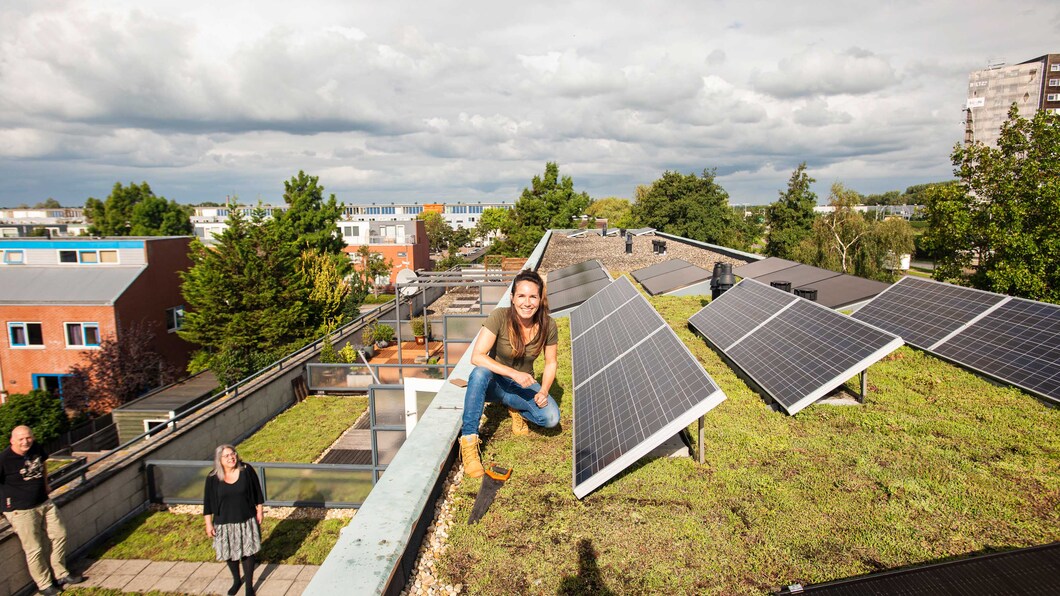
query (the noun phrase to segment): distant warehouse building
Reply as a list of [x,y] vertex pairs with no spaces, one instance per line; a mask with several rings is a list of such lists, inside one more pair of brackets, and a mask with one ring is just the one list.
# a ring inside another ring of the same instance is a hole
[[120,335],[131,323],[147,323],[155,330],[154,348],[171,364],[184,369],[193,346],[174,333],[182,326],[184,308],[179,273],[190,268],[189,237],[97,238],[0,238],[0,322],[5,336],[0,345],[0,401],[12,394],[43,388],[61,396],[63,382],[72,366],[82,362],[87,352],[97,349],[104,338]]
[[966,122],[965,143],[980,142],[990,146],[996,145],[1002,124],[1007,120],[1007,113],[1013,103],[1017,105],[1021,116],[1031,118],[1037,110],[1047,110],[1055,113],[1060,112],[1060,54],[1048,54],[1014,65],[997,64],[970,73],[965,115]]

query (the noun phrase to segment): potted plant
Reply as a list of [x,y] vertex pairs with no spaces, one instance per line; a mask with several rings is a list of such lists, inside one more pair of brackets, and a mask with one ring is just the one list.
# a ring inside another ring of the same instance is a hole
[[385,324],[376,324],[373,333],[373,337],[375,342],[376,348],[381,349],[387,347],[394,338],[395,336],[394,328]]
[[430,323],[425,316],[422,318],[417,318],[410,321],[411,330],[415,338],[416,344],[420,345],[424,345],[430,335],[431,329]]

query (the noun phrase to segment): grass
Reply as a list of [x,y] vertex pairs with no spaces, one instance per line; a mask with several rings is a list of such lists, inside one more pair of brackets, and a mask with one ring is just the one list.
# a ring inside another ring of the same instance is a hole
[[395,296],[394,294],[380,294],[377,296],[369,294],[364,298],[363,304],[385,304],[390,302],[394,300]]
[[[868,395],[864,406],[813,406],[793,417],[772,411],[687,325],[687,319],[704,305],[699,298],[658,297],[649,299],[729,397],[706,416],[705,465],[686,459],[642,460],[579,502],[571,491],[572,396],[568,321],[560,318],[560,371],[552,393],[561,406],[563,430],[514,439],[502,408],[488,408],[483,457],[514,466],[512,478],[504,485],[486,516],[477,525],[454,524],[439,570],[446,581],[465,584],[472,593],[596,593],[759,594],[794,582],[815,583],[887,569],[948,559],[972,553],[1029,546],[1060,540],[1060,412],[1013,388],[1000,386],[906,346],[870,368]],[[456,494],[453,518],[466,521],[481,481],[464,478]]]
[[344,431],[348,429],[367,408],[367,397],[356,397],[312,396],[292,407],[269,422],[261,429],[238,446],[242,460],[253,462],[273,462],[310,463],[316,460]]
[[[202,562],[216,561],[211,539],[206,536],[202,516],[161,512],[147,512],[138,516],[128,523],[116,534],[89,554],[89,558],[130,559],[147,559],[159,561],[179,561]],[[320,565],[337,541],[339,533],[349,520],[276,519],[264,518],[262,526],[262,549],[258,555],[258,561],[266,563]]]

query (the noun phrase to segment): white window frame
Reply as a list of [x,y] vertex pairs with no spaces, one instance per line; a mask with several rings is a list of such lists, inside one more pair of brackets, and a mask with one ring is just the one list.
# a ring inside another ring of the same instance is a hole
[[1060,93],[1056,93],[1058,94],[1047,94],[1047,101],[1060,101]]
[[[98,349],[102,340],[99,323],[95,322],[64,322],[63,330],[64,332],[64,340],[68,349]],[[80,336],[83,343],[75,344],[70,342],[70,328],[75,327],[80,328]],[[88,343],[88,335],[86,329],[95,328],[96,343]]]
[[[120,263],[120,252],[116,249],[87,249],[69,248],[67,249],[58,249],[57,253],[58,257],[58,263],[70,265],[74,264],[95,265],[111,265]],[[62,255],[65,252],[74,252],[76,256],[76,261],[62,261]],[[113,262],[103,262],[101,259],[102,253],[114,253],[115,259]],[[85,261],[83,255],[94,254],[95,261]]]
[[183,329],[183,322],[185,314],[185,309],[183,305],[173,307],[165,310],[167,332],[174,333],[182,329]]
[[[25,264],[25,252],[21,249],[8,249],[3,252],[3,263],[7,265],[20,265]],[[18,260],[12,260],[10,255],[18,255]]]
[[[172,420],[175,416],[175,412],[169,412],[170,418],[161,418],[143,419],[143,431],[146,433],[151,433],[144,437],[148,440],[153,439],[155,435],[166,430],[167,428],[172,426]],[[154,427],[151,426],[153,423]]]
[[1057,64],[1051,64],[1050,67],[1050,72],[1060,72],[1060,63],[1055,63]]
[[[8,322],[7,326],[8,332],[8,338],[9,344],[12,349],[44,349],[45,345],[43,337],[43,327],[42,322],[24,321],[18,322]],[[29,343],[31,341],[28,325],[36,325],[40,327],[41,343],[37,344]],[[15,328],[21,328],[25,339],[26,343],[22,344],[16,344],[12,333]]]
[[1060,79],[1049,79],[1048,84],[1048,86],[1052,87],[1056,87],[1060,86]]

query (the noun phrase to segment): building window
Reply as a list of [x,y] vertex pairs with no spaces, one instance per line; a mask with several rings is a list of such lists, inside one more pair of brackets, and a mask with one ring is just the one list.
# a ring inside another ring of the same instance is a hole
[[32,374],[32,384],[34,389],[44,390],[61,399],[64,379],[73,375],[65,374]]
[[65,323],[67,347],[98,347],[100,344],[100,336],[98,323]]
[[8,325],[10,343],[11,347],[44,347],[41,323],[11,322]]
[[1050,67],[1050,71],[1053,72],[1060,72],[1060,63],[1056,64],[1051,64]]
[[1048,85],[1051,87],[1055,87],[1060,86],[1060,79],[1049,79]]
[[109,263],[118,263],[118,255],[117,250],[59,250],[59,263],[77,263],[86,264]]
[[397,255],[398,258],[406,258],[407,256],[407,252],[398,252]]
[[1047,94],[1047,101],[1060,101],[1060,94]]
[[412,206],[405,208],[405,214],[419,214],[423,212],[423,206]]
[[167,331],[174,332],[183,328],[183,323],[185,311],[183,306],[179,306],[172,308],[166,309],[166,321]]
[[3,252],[3,262],[6,264],[24,264],[24,251],[20,250],[8,250]]
[[384,207],[380,209],[382,214],[392,215],[396,213],[396,211],[395,207]]
[[348,237],[355,237],[359,236],[359,226],[351,225],[343,225],[342,228],[343,236]]

